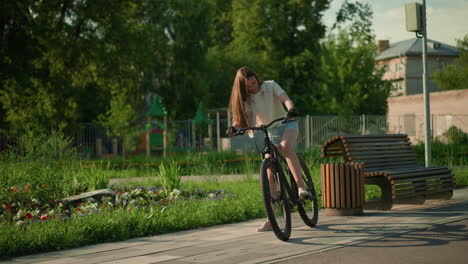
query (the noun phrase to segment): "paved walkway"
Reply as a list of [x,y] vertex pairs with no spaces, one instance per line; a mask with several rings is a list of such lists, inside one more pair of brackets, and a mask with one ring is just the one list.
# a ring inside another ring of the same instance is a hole
[[135,264],[158,263],[184,264],[193,263],[355,263],[365,264],[406,263],[465,263],[468,258],[468,188],[455,190],[453,200],[428,200],[424,205],[399,205],[391,211],[376,211],[366,210],[363,216],[352,217],[326,216],[321,211],[317,228],[313,229],[306,227],[296,214],[293,218],[293,230],[290,241],[285,242],[279,241],[272,232],[256,233],[255,228],[264,220],[260,219],[245,222],[142,238],[121,242],[101,244],[74,249],[16,258],[2,263],[80,264],[97,263],[129,263]]

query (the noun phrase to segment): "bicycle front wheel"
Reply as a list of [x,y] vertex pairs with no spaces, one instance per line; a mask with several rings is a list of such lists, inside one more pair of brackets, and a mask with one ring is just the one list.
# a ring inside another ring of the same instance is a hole
[[311,227],[315,227],[318,221],[318,205],[316,192],[312,178],[307,166],[304,160],[299,156],[298,157],[300,162],[301,168],[301,172],[305,187],[309,193],[309,196],[300,199],[298,205],[298,210],[301,217],[303,221],[307,226]]
[[268,219],[277,238],[284,241],[289,239],[291,232],[291,219],[289,201],[284,187],[280,180],[278,172],[273,160],[269,159],[265,159],[262,163],[260,173],[262,190],[264,203]]

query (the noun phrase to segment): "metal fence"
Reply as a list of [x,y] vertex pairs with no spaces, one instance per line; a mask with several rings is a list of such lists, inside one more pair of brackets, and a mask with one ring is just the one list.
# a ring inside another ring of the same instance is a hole
[[[195,152],[228,151],[238,151],[242,152],[259,151],[263,150],[263,137],[261,133],[256,133],[253,139],[245,135],[230,139],[226,138],[224,134],[228,126],[228,120],[219,118],[210,120],[203,124],[196,124],[191,120],[170,120],[165,123],[161,120],[151,122],[151,127],[147,130],[146,124],[139,125],[133,131],[119,137],[111,136],[105,128],[98,124],[90,123],[79,124],[73,131],[65,132],[66,136],[72,138],[72,143],[82,157],[90,159],[94,158],[123,155],[124,149],[127,156],[144,155],[146,151],[147,131],[151,137],[151,151],[153,155],[163,155],[164,130],[166,141],[166,154],[171,155],[178,153]],[[319,146],[332,136],[341,135],[359,135],[397,133],[408,134],[413,144],[424,141],[424,117],[417,115],[393,116],[376,115],[344,116],[307,116],[298,118],[300,130],[300,135],[297,146],[301,151]],[[455,127],[466,133],[468,129],[468,115],[433,115],[431,120],[432,138],[447,141],[449,128]],[[3,134],[0,138],[0,150],[6,149],[8,145],[13,144],[11,135]]]

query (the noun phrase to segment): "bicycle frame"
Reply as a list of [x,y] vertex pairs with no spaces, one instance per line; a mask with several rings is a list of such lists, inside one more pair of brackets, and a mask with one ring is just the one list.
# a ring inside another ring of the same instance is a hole
[[293,184],[295,184],[295,180],[289,168],[287,166],[285,169],[289,177],[290,181],[288,183],[287,177],[279,161],[283,161],[287,164],[286,160],[280,152],[272,143],[268,135],[268,132],[266,128],[261,129],[265,136],[264,140],[265,144],[265,148],[262,154],[262,159],[270,158],[273,160],[279,175],[279,179],[281,183],[284,187],[290,199],[289,200],[295,204],[297,204],[299,197],[297,191],[293,191],[292,188]]
[[[290,185],[285,174],[281,166],[279,161],[281,160],[287,163],[284,157],[280,153],[278,149],[273,145],[268,134],[268,128],[273,124],[280,121],[284,123],[295,121],[296,120],[288,120],[284,118],[278,118],[272,121],[266,125],[262,125],[258,127],[249,127],[238,130],[235,135],[239,135],[244,133],[248,130],[258,130],[262,131],[265,135],[264,141],[265,143],[265,148],[262,154],[262,159],[271,158],[278,170],[280,177],[280,181],[285,187],[287,193],[291,201],[295,204],[297,204],[299,200],[299,195],[298,197],[297,191],[292,191],[292,184],[296,184],[293,176],[288,167],[286,169],[290,178]],[[269,155],[269,157],[266,156]]]
[[[230,135],[230,137],[244,134],[248,130],[261,130],[265,135],[264,141],[265,147],[261,154],[262,155],[261,178],[260,176],[263,195],[263,201],[266,208],[266,212],[271,222],[272,228],[276,236],[281,240],[285,241],[290,238],[291,226],[291,207],[297,206],[298,212],[305,224],[311,227],[315,227],[318,218],[316,194],[310,174],[304,162],[300,160],[302,177],[307,179],[309,195],[306,197],[300,197],[298,193],[296,181],[288,165],[285,157],[280,152],[277,147],[273,145],[269,136],[268,128],[277,122],[283,121],[283,124],[289,121],[285,118],[279,118],[272,121],[268,124],[257,127],[251,127],[243,128]],[[279,201],[278,206],[284,214],[279,216],[284,222],[279,227],[273,206],[276,201]],[[305,208],[310,201],[311,210]],[[284,161],[287,166],[281,166]],[[281,188],[279,194],[276,188]],[[272,196],[272,191],[277,194]],[[276,172],[271,173],[272,169]],[[271,179],[272,175],[274,179]]]

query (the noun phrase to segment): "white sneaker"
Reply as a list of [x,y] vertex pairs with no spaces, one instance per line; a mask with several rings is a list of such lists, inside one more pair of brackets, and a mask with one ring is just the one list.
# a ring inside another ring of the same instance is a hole
[[305,189],[301,187],[298,189],[298,191],[299,197],[303,198],[309,196],[309,192]]

